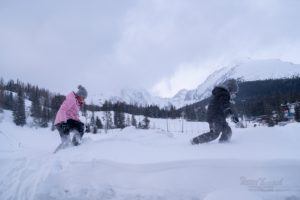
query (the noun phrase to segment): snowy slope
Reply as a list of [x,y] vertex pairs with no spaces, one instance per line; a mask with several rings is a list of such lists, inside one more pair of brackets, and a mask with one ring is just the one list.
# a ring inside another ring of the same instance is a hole
[[[46,129],[33,129],[26,127],[22,128],[14,126],[11,122],[11,114],[7,112],[1,114],[0,133],[0,199],[6,200],[25,199],[35,200],[39,199],[48,200],[52,199],[83,200],[105,199],[120,200],[130,199],[137,200],[180,200],[221,200],[225,199],[238,200],[242,199],[287,200],[300,198],[300,177],[299,173],[300,163],[300,136],[297,131],[300,127],[297,123],[282,127],[269,128],[261,127],[242,129],[233,129],[234,135],[231,143],[225,144],[212,143],[198,146],[190,146],[189,139],[207,130],[207,123],[185,124],[189,130],[194,128],[194,132],[185,133],[165,132],[160,129],[144,130],[138,130],[129,127],[123,130],[116,130],[107,134],[85,134],[83,145],[64,150],[56,154],[51,153],[59,142],[59,135]],[[161,126],[167,122],[158,118],[155,122],[156,126]],[[176,121],[170,121],[170,126],[175,126]]]
[[211,95],[211,91],[215,85],[217,85],[229,78],[242,79],[240,80],[247,81],[262,80],[271,79],[288,78],[294,76],[300,75],[300,64],[293,64],[288,62],[284,62],[278,59],[270,59],[268,60],[249,60],[240,64],[230,67],[225,67],[218,70],[212,74],[201,84],[197,88],[193,90],[188,91],[186,95],[182,100],[182,105],[184,105],[191,102],[195,102],[204,99]]

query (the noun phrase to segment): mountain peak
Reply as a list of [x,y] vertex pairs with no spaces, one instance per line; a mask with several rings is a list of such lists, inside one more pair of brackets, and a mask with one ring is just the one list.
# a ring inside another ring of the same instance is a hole
[[121,90],[117,93],[113,95],[105,95],[103,94],[93,97],[94,103],[98,103],[102,104],[105,100],[109,100],[113,102],[122,101],[131,104],[144,105],[157,105],[161,107],[165,107],[171,103],[173,105],[177,107],[181,107],[185,105],[194,103],[210,96],[212,91],[213,87],[221,83],[230,78],[239,79],[246,81],[273,79],[285,78],[295,76],[300,74],[300,65],[282,61],[279,59],[274,59],[256,60],[248,59],[243,61],[229,67],[224,67],[216,71],[209,76],[208,76],[206,80],[195,89],[191,90],[182,89],[172,98],[162,98],[153,96],[146,90],[142,88],[136,89],[129,88],[125,88]]
[[182,98],[184,95],[185,97],[188,91],[187,89],[182,89],[174,95],[173,99],[180,98]]
[[282,61],[280,59],[276,59],[254,60],[248,59],[248,60],[240,63],[236,65],[229,67],[224,67],[218,70],[212,74],[201,84],[194,90],[188,91],[186,96],[184,100],[187,101],[192,101],[196,102],[208,97],[211,95],[211,90],[217,85],[223,82],[227,79],[231,78],[238,79],[245,81],[250,81],[271,79],[275,79],[286,78],[299,75],[300,73],[300,65]]

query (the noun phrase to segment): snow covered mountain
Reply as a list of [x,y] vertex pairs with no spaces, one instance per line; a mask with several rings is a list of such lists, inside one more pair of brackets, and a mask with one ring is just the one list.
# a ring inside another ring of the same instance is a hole
[[273,79],[277,79],[287,77],[291,77],[300,74],[300,65],[282,61],[278,59],[269,59],[267,60],[248,60],[242,63],[232,66],[222,68],[218,70],[213,73],[201,84],[196,88],[192,90],[188,90],[184,89],[180,90],[174,97],[170,98],[162,98],[151,95],[147,90],[143,89],[123,89],[115,94],[111,95],[98,94],[98,95],[91,96],[88,102],[92,101],[96,104],[103,104],[107,100],[114,102],[120,101],[125,102],[130,104],[145,105],[157,105],[162,108],[171,104],[178,108],[188,104],[194,103],[210,96],[212,90],[214,86],[219,84],[229,78],[240,79],[246,81],[260,80]]
[[87,101],[88,103],[93,102],[94,104],[101,105],[106,101],[110,101],[114,103],[117,102],[125,102],[129,104],[134,104],[143,106],[148,105],[158,105],[162,107],[168,105],[168,100],[163,98],[152,96],[147,90],[143,89],[131,89],[127,88],[116,92],[115,94],[103,94],[103,93],[95,95],[91,95],[88,99]]
[[217,85],[221,83],[227,79],[232,78],[239,79],[245,81],[250,81],[272,79],[286,78],[290,77],[300,75],[300,65],[288,62],[284,62],[278,59],[271,59],[267,60],[249,60],[234,66],[228,67],[224,67],[218,70],[212,74],[201,84],[197,88],[193,90],[187,91],[185,96],[181,96],[182,99],[176,101],[181,101],[181,105],[185,105],[191,103],[199,101],[210,96],[211,95],[211,91],[215,85]]

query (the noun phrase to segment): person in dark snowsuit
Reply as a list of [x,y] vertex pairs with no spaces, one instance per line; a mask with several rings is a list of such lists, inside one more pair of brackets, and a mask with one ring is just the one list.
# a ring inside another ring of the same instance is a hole
[[206,143],[212,141],[216,139],[221,135],[219,142],[227,142],[230,140],[232,133],[231,129],[225,119],[230,115],[233,122],[237,123],[239,122],[238,118],[235,113],[231,107],[232,106],[230,101],[232,100],[238,91],[238,87],[237,83],[235,79],[227,79],[224,83],[220,85],[215,87],[212,92],[212,96],[208,106],[207,113],[206,112],[207,117],[207,121],[209,124],[210,131],[196,137],[191,140],[191,143],[194,144]]

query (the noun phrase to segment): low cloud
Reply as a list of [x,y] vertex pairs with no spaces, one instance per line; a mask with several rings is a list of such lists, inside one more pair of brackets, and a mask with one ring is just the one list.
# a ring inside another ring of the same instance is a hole
[[43,86],[55,91],[64,93],[80,84],[84,85],[89,89],[91,94],[112,92],[123,87],[130,87],[137,88],[144,87],[161,96],[173,96],[179,89],[196,87],[200,83],[214,70],[222,66],[227,65],[238,59],[248,57],[261,59],[266,58],[278,58],[300,64],[298,53],[300,49],[300,29],[297,20],[300,16],[300,2],[296,0],[282,0],[262,1],[257,0],[227,1],[166,0],[162,1],[155,0],[147,1],[140,0],[120,1],[59,1],[43,2],[31,0],[24,2],[20,1],[0,2],[0,62],[1,76],[7,79],[16,78]]

